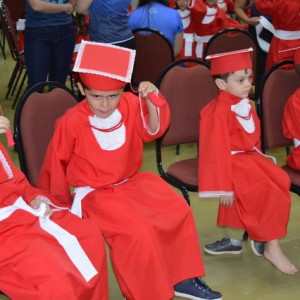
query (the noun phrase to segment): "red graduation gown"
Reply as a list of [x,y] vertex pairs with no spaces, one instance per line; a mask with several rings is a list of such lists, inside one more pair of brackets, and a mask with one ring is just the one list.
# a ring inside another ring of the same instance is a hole
[[299,47],[300,45],[300,2],[299,0],[256,0],[255,5],[259,12],[266,15],[270,15],[272,19],[272,23],[275,29],[288,32],[297,32],[297,38],[289,39],[291,38],[280,38],[273,36],[267,58],[266,65],[266,71],[274,64],[284,60],[293,60],[293,51],[281,52],[278,51]]
[[286,173],[269,159],[254,149],[260,149],[260,124],[254,109],[248,101],[249,112],[248,119],[252,116],[252,127],[247,132],[238,120],[236,114],[231,110],[233,105],[240,103],[240,99],[222,90],[218,97],[209,103],[201,110],[200,133],[199,186],[199,197],[216,197],[224,195],[234,195],[234,205],[230,209],[220,204],[217,222],[219,226],[227,226],[247,230],[251,239],[262,241],[266,241],[280,238],[285,235],[290,211],[289,179]]
[[[189,10],[182,11],[179,9],[177,10],[181,17],[184,29],[183,41],[183,45],[182,46],[181,51],[177,57],[176,58],[177,60],[181,59],[190,58],[196,58],[195,47],[196,47],[196,43],[194,37],[194,28],[195,22],[191,15],[191,11]],[[194,63],[188,63],[185,65],[190,66],[194,65],[192,64]]]
[[[283,120],[282,124],[283,128],[283,133],[285,137],[292,139],[296,139],[300,142],[300,88],[298,88],[290,97],[287,102],[284,109]],[[287,158],[287,164],[292,168],[296,170],[300,170],[300,146],[294,148]]]
[[12,299],[29,300],[64,299],[83,300],[87,299],[108,300],[108,295],[106,258],[104,244],[96,227],[80,219],[68,211],[56,211],[50,219],[76,237],[99,273],[87,282],[80,274],[56,239],[41,228],[38,217],[22,209],[18,209],[3,219],[3,211],[12,206],[20,196],[28,203],[36,197],[45,197],[52,200],[49,195],[31,186],[22,172],[14,166],[3,146],[0,144],[0,233],[0,290]]
[[[228,17],[224,10],[220,8],[216,5],[212,6],[207,5],[206,20],[204,19],[200,21],[195,24],[195,28],[196,40],[199,45],[197,45],[196,50],[197,57],[202,59],[203,57],[204,50],[206,46],[208,41],[212,38],[214,34],[218,33],[221,30],[229,28],[243,28],[243,25],[235,20]],[[215,11],[213,14],[209,9],[214,9]],[[201,53],[201,49],[203,49],[202,51]]]
[[[69,191],[69,185],[76,187],[89,186],[95,190],[83,198],[82,205],[83,216],[98,225],[110,248],[113,267],[122,291],[126,299],[160,300],[169,299],[174,296],[173,285],[185,279],[205,274],[195,226],[192,211],[183,198],[176,193],[168,184],[157,175],[146,172],[138,172],[142,165],[143,151],[143,143],[153,141],[164,133],[169,124],[170,113],[168,105],[162,97],[164,104],[160,109],[160,127],[157,133],[152,135],[144,128],[140,105],[137,97],[131,93],[123,93],[117,109],[123,117],[123,124],[120,128],[125,128],[125,140],[115,150],[105,150],[103,145],[98,143],[92,130],[89,119],[94,116],[85,100],[69,110],[57,123],[54,135],[47,152],[40,176],[39,185],[54,194],[62,203],[70,204],[71,198],[69,203],[64,202]],[[144,121],[147,125],[147,112],[145,101],[143,100]],[[115,137],[116,142],[123,139]]]

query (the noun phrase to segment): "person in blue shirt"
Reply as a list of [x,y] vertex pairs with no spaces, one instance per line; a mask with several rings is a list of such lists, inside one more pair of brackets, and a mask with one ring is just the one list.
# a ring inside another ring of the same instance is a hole
[[25,30],[24,34],[25,46],[24,50],[25,58],[28,74],[28,88],[40,82],[48,80],[58,82],[64,85],[68,75],[75,43],[75,32],[71,15],[76,4],[77,0],[26,0],[26,15],[27,19],[25,25]]
[[136,9],[130,14],[129,19],[129,24],[132,30],[134,30],[138,28],[147,27],[157,30],[163,34],[171,43],[173,45],[175,58],[180,52],[182,47],[183,39],[183,25],[181,17],[177,11],[173,9],[168,6],[168,1],[164,0],[140,0]]
[[130,28],[128,21],[128,10],[131,4],[131,0],[77,0],[77,11],[82,14],[89,15],[90,20],[89,23],[89,33],[90,41],[112,44],[123,47],[134,49],[135,47],[134,37]]

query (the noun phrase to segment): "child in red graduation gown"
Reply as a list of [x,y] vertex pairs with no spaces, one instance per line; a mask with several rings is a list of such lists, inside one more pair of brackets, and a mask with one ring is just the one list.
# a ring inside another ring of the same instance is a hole
[[[285,105],[283,117],[283,124],[282,122],[284,136],[288,138],[293,139],[294,143],[294,147],[288,157],[286,162],[289,166],[295,170],[300,170],[300,86],[290,97],[287,101]],[[294,62],[296,71],[300,77],[300,47],[292,51],[294,54]]]
[[[202,59],[203,57],[203,53],[207,43],[212,37],[216,33],[223,29],[230,28],[243,28],[243,25],[235,20],[228,17],[224,10],[218,7],[217,0],[203,0],[206,7],[206,11],[205,15],[202,20],[197,20],[195,27],[195,35],[196,33],[195,39],[197,43],[196,50],[196,57]],[[193,11],[197,7],[191,8],[192,12],[193,17]]]
[[243,50],[218,54],[207,57],[211,62],[211,72],[220,91],[218,97],[207,104],[200,113],[201,120],[200,125],[199,190],[199,197],[220,197],[220,201],[217,225],[231,227],[246,230],[252,240],[266,242],[264,257],[283,273],[290,275],[295,274],[298,270],[288,259],[282,251],[278,240],[286,235],[290,209],[290,199],[289,190],[290,182],[287,174],[260,151],[260,124],[254,109],[248,97],[252,84],[252,73],[251,48]]
[[[193,18],[192,18],[190,9],[188,8],[190,1],[191,0],[177,0],[175,1],[176,5],[176,8],[182,20],[184,30],[183,39],[183,43],[180,54],[175,58],[177,59],[192,58],[196,58],[195,47],[196,49],[196,43],[194,37],[194,27],[195,23]],[[189,64],[187,65],[191,65],[193,64]]]
[[[169,105],[153,84],[149,82],[142,82],[139,86],[140,98],[130,92],[122,92],[126,82],[130,82],[134,59],[135,51],[106,44],[82,42],[74,68],[80,75],[79,90],[87,97],[57,121],[54,135],[48,149],[40,175],[39,186],[48,190],[55,195],[61,204],[72,205],[72,211],[82,216],[97,225],[109,245],[112,264],[124,297],[129,300],[158,300],[171,299],[175,295],[183,297],[188,296],[194,299],[222,299],[221,293],[212,291],[198,276],[204,276],[204,268],[196,230],[191,209],[182,198],[163,180],[158,176],[149,172],[140,172],[143,155],[143,143],[152,141],[161,136],[168,127],[170,118]],[[75,199],[70,196],[69,186],[75,187]]]
[[[0,143],[0,243],[1,247],[0,256],[0,291],[6,294],[10,299],[19,300],[50,300],[57,299],[84,300],[88,299],[101,300],[108,300],[108,288],[106,258],[104,243],[98,230],[95,226],[79,218],[66,210],[51,211],[50,206],[54,199],[48,194],[31,186],[22,172],[14,166],[6,151],[4,146]],[[6,133],[9,128],[9,122],[7,118],[0,116],[0,133]]]
[[300,46],[300,0],[256,0],[254,1],[256,9],[262,14],[269,15],[272,19],[272,24],[274,27],[274,33],[273,37],[271,41],[270,48],[267,56],[266,67],[267,71],[272,65],[281,61],[286,60],[293,59],[292,53],[289,57],[282,55],[281,50],[283,50]]

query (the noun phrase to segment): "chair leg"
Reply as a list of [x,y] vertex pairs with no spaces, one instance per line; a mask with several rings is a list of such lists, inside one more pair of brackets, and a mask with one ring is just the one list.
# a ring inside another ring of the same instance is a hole
[[242,237],[242,241],[247,241],[249,236],[248,237],[248,232],[246,231],[244,231],[244,233]]
[[180,189],[183,195],[183,196],[185,199],[188,205],[190,205],[190,198],[189,193],[187,189],[185,187],[181,186]]
[[180,144],[177,144],[176,147],[176,155],[179,155],[180,153]]
[[10,94],[18,73],[19,66],[18,63],[16,64],[9,81],[8,85],[8,89],[6,94],[5,99],[9,99],[8,98]]
[[18,74],[17,77],[14,82],[11,92],[11,96],[14,96],[14,94],[18,85],[20,79],[23,72],[23,67],[20,66],[18,70]]
[[0,42],[0,46],[2,54],[4,59],[6,59],[5,48],[5,37],[3,29],[1,30],[2,32],[2,41]]

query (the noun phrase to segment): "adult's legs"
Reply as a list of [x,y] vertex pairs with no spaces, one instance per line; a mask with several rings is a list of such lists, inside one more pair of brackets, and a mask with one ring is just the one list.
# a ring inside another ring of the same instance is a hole
[[49,73],[49,80],[61,83],[61,84],[65,84],[67,76],[70,71],[71,64],[75,43],[75,31],[73,25],[66,25],[62,26],[57,26],[54,30],[54,36],[53,41],[51,47],[51,63]]
[[25,57],[28,73],[28,88],[29,88],[36,84],[47,80],[48,75],[49,73],[49,80],[65,84],[66,79],[70,66],[75,43],[75,32],[72,25],[66,25],[64,26],[54,26],[34,28],[26,28],[24,33],[25,39]]
[[28,76],[28,88],[30,88],[36,84],[40,82],[46,81],[49,70],[50,65],[51,51],[50,52],[51,47],[52,35],[51,33],[52,31],[50,27],[28,28],[26,27],[24,34],[25,40],[25,46],[24,51],[27,68]]

